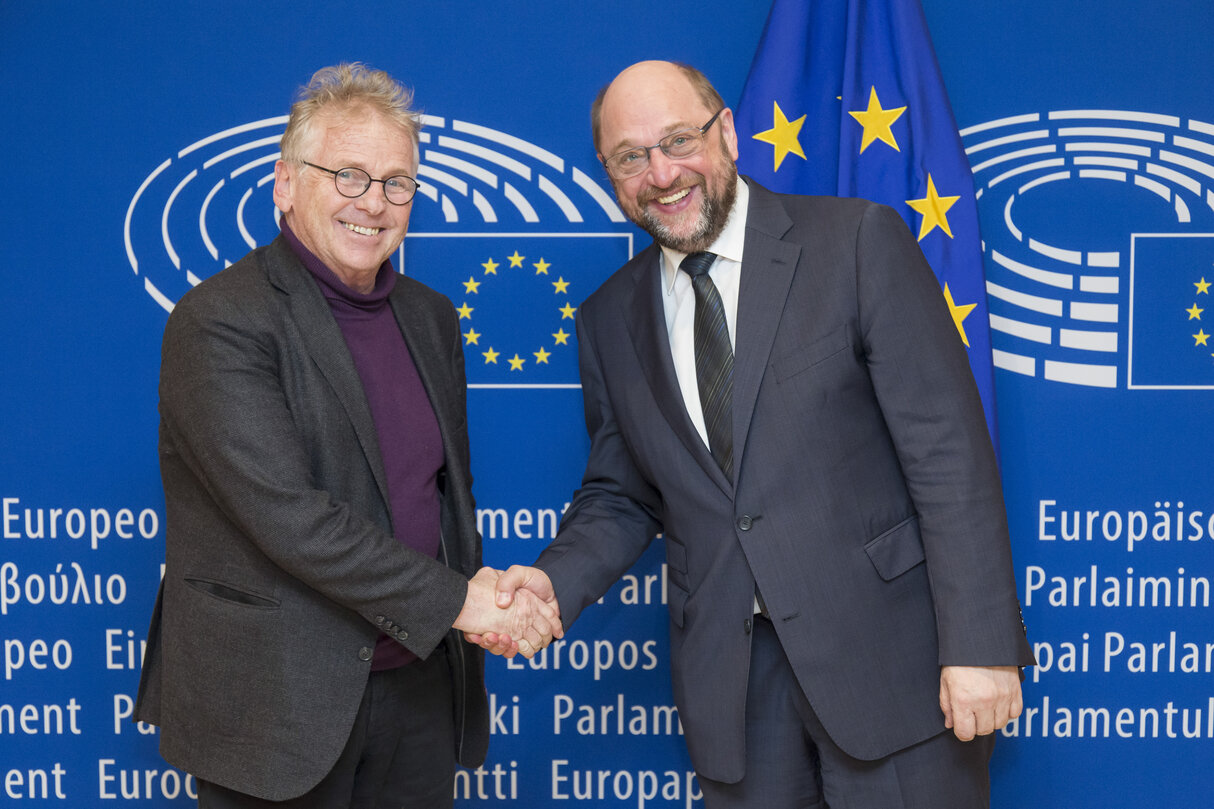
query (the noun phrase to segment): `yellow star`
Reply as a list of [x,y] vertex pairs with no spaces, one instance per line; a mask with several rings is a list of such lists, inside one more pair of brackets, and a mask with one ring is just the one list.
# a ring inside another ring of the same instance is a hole
[[536,274],[548,274],[548,268],[552,265],[547,262],[541,257],[540,261],[533,265],[536,269]]
[[863,111],[848,111],[864,128],[860,150],[861,154],[876,140],[880,140],[886,143],[898,152],[900,149],[892,133],[891,125],[907,110],[905,106],[886,110],[882,109],[874,85],[871,89],[867,109]]
[[555,345],[568,345],[567,339],[570,335],[561,329],[560,328],[557,333],[552,334],[555,340]]
[[563,277],[559,277],[557,282],[552,282],[555,288],[555,293],[560,294],[567,294],[567,289],[570,282],[564,281]]
[[773,145],[774,170],[778,171],[785,157],[791,152],[804,159],[807,159],[799,140],[799,133],[806,119],[806,114],[790,123],[777,103],[773,101],[773,125],[772,129],[753,135],[753,139]]
[[937,192],[933,179],[929,172],[927,196],[922,199],[906,201],[909,206],[924,217],[919,231],[918,240],[920,241],[934,229],[938,227],[946,233],[949,238],[953,237],[946,216],[947,211],[951,208],[960,197],[956,196],[942,197]]
[[542,346],[539,351],[532,353],[536,358],[537,364],[548,364],[548,360],[552,353],[546,351]]
[[1204,277],[1198,282],[1194,282],[1194,284],[1197,289],[1197,294],[1209,294],[1209,290],[1211,283],[1206,281]]
[[468,281],[462,282],[465,288],[467,294],[478,294],[478,287],[482,282],[477,281],[471,276]]
[[470,330],[462,335],[466,338],[466,345],[478,344],[478,341],[481,334],[476,332],[472,327]]
[[510,263],[510,267],[514,268],[518,268],[522,266],[522,263],[525,257],[520,255],[516,249],[514,255],[507,257]]
[[1204,311],[1204,309],[1197,307],[1195,303],[1191,308],[1185,310],[1189,315],[1189,320],[1197,319],[1199,320],[1201,319],[1201,315]]
[[484,268],[486,275],[492,274],[497,275],[496,271],[499,264],[494,262],[491,257],[490,259],[480,265]]
[[571,306],[568,303],[563,307],[558,310],[562,313],[562,319],[573,319],[576,308]]
[[1200,345],[1208,345],[1207,341],[1210,335],[1204,333],[1204,330],[1199,328],[1199,332],[1193,336],[1195,339],[1195,346]]
[[522,370],[525,360],[519,357],[517,353],[513,357],[508,360],[511,371]]
[[485,363],[487,364],[491,363],[496,364],[500,352],[495,351],[491,346],[487,351],[482,353],[485,358]]
[[944,296],[957,329],[966,347],[970,346],[967,336],[964,329],[963,322],[977,305],[976,303],[963,305],[956,304],[948,284],[946,282],[944,290]]
[[468,306],[465,301],[456,311],[459,313],[459,319],[470,319],[471,315],[475,308]]

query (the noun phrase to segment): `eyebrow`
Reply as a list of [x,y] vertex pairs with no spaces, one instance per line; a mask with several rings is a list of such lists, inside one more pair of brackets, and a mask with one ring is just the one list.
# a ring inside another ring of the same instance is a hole
[[[700,125],[684,122],[679,122],[670,125],[665,129],[659,139],[659,141],[675,133],[691,129],[698,129]],[[607,156],[611,156],[623,152],[641,148],[643,144],[635,143],[626,140],[619,143],[612,151],[603,153]],[[652,146],[655,144],[644,144],[644,146]]]
[[[340,165],[330,166],[339,170],[343,168],[356,168],[365,172],[374,178],[377,176],[360,160],[352,162],[339,161]],[[401,175],[412,176],[413,169],[409,167],[399,169],[391,169],[383,177],[383,179]]]

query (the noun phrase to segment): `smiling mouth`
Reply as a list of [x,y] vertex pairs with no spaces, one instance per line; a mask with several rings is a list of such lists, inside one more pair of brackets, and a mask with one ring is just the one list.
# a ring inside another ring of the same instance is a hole
[[665,205],[669,205],[679,201],[689,194],[692,188],[688,187],[684,187],[668,195],[655,198],[658,203]]
[[340,223],[348,230],[366,236],[374,236],[379,234],[384,229],[382,228],[366,227],[347,222]]

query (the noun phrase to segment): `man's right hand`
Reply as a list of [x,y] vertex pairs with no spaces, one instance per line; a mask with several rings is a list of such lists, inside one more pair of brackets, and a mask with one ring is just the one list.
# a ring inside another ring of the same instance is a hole
[[[553,634],[558,638],[563,635],[559,617],[559,607],[551,580],[542,570],[533,567],[514,565],[497,578],[495,588],[496,605],[503,610],[509,610],[517,601],[535,599],[551,609],[556,617],[556,629]],[[532,649],[530,655],[523,649],[521,641],[517,643],[509,632],[487,631],[478,633],[465,632],[465,639],[494,654],[510,657],[517,651],[521,651],[529,658],[542,647]]]
[[[555,637],[561,637],[563,633],[550,582],[547,587],[549,595],[544,597],[515,582],[520,579],[516,570],[528,571],[533,569],[514,566],[505,575],[491,568],[482,568],[469,582],[466,601],[453,626],[464,633],[469,640],[495,653],[510,656],[517,652],[529,658],[546,646]],[[524,584],[532,578],[522,574],[521,580]],[[535,570],[546,583],[547,575]],[[502,586],[501,581],[506,575],[510,576]]]

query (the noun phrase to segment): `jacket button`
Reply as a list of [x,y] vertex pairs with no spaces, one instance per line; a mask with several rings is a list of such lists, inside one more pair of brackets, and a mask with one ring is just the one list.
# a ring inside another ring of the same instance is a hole
[[737,521],[737,526],[740,531],[748,531],[752,528],[753,522],[752,517],[748,515],[742,515]]
[[376,616],[375,621],[377,625],[381,626],[385,623],[386,619],[384,616],[380,615],[381,616]]
[[748,618],[744,620],[744,630],[747,635],[752,634],[753,623],[752,619]]
[[373,656],[373,650],[367,647],[362,647],[359,651],[358,655],[360,660],[365,662],[371,660]]
[[396,638],[401,641],[407,640],[408,636],[408,632],[402,629],[396,632]]

